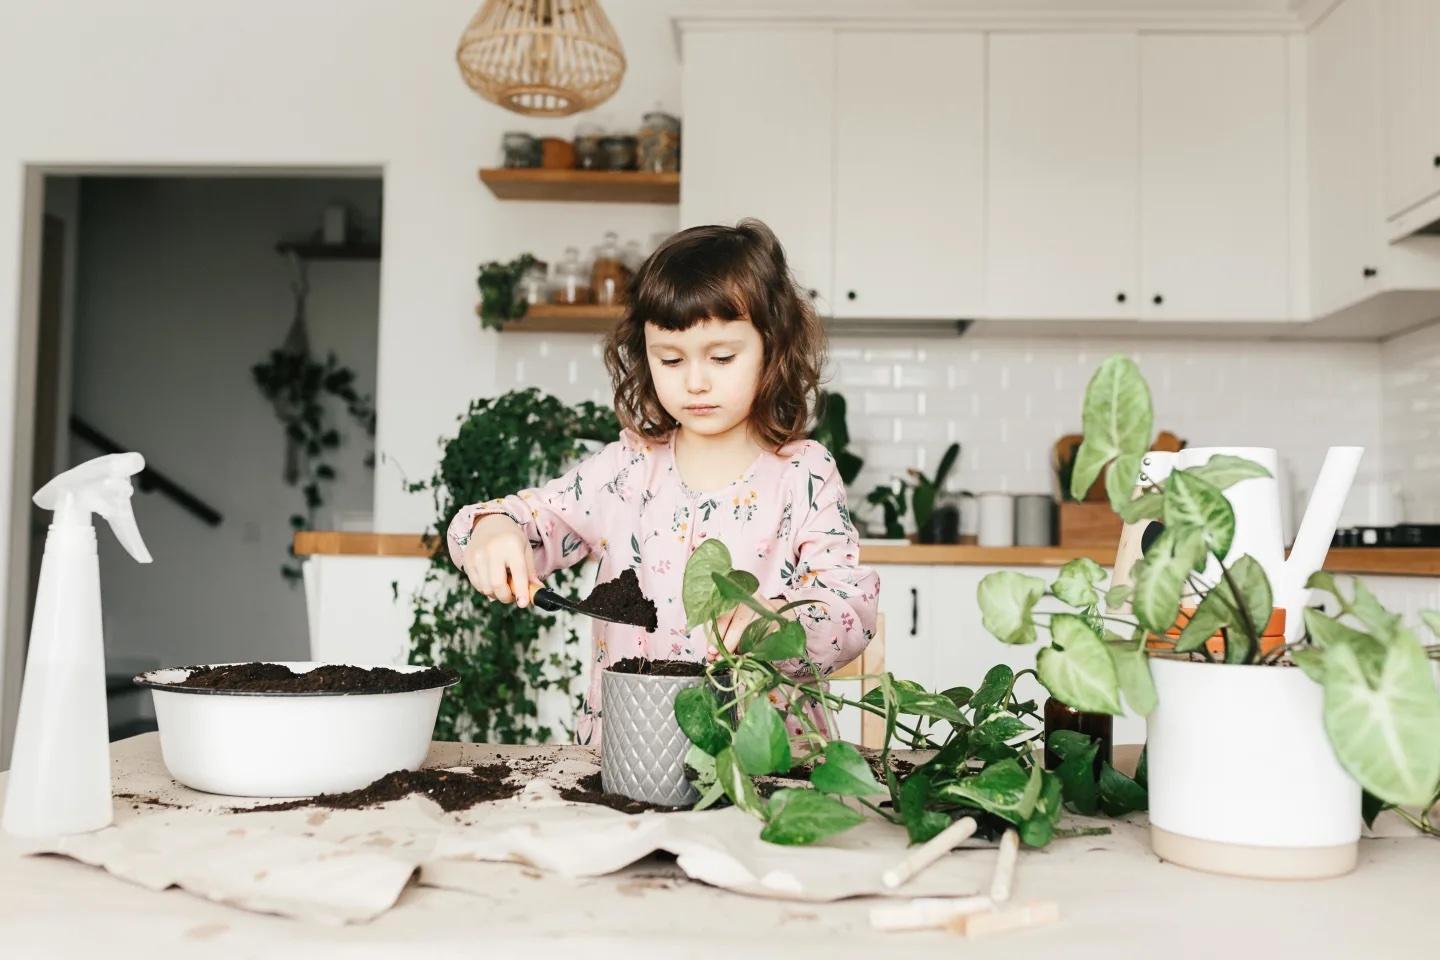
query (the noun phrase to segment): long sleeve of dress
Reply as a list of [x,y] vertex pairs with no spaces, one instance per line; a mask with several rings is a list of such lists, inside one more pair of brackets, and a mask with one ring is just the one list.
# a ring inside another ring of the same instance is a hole
[[809,504],[796,503],[796,513],[804,517],[796,529],[795,544],[796,559],[793,564],[787,562],[781,573],[786,586],[782,598],[787,602],[816,601],[792,611],[807,632],[807,652],[825,676],[859,656],[875,634],[880,578],[874,570],[859,565],[859,539],[847,508],[845,488],[835,464],[829,455],[810,469],[803,493],[809,496]]
[[458,568],[463,566],[463,556],[476,520],[486,515],[504,514],[523,528],[533,550],[537,574],[543,579],[558,569],[570,567],[601,549],[606,521],[601,508],[602,500],[592,495],[596,489],[606,484],[624,484],[628,454],[623,442],[614,442],[582,461],[563,475],[536,488],[523,490],[511,495],[463,507],[449,523],[446,542],[452,560]]

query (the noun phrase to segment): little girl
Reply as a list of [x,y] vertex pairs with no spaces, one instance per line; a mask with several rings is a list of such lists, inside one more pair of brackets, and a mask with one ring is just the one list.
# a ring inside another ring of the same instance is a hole
[[[578,731],[580,743],[599,743],[601,668],[627,657],[700,660],[713,655],[704,625],[689,632],[681,592],[684,568],[691,553],[706,539],[718,538],[729,548],[735,568],[750,571],[759,580],[758,598],[775,610],[792,600],[820,600],[786,612],[804,625],[809,655],[826,675],[859,655],[874,634],[879,585],[877,574],[858,564],[859,547],[837,466],[824,446],[805,438],[823,362],[824,334],[818,318],[798,293],[778,240],[764,224],[748,219],[735,227],[703,226],[679,232],[658,248],[636,272],[628,308],[607,339],[605,361],[614,386],[621,438],[539,489],[464,507],[447,530],[450,555],[480,593],[504,603],[528,604],[528,585],[594,554],[601,583],[632,567],[659,615],[656,631],[595,621],[592,675]],[[721,625],[724,644],[732,651],[754,613],[742,605]]]

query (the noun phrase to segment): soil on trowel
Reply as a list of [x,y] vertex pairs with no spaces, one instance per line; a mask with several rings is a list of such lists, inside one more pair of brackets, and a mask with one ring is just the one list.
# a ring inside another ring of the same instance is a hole
[[634,568],[627,568],[619,577],[597,585],[588,597],[578,603],[578,610],[642,627],[651,633],[658,627],[658,618],[655,604],[642,593]]
[[252,662],[247,664],[193,667],[188,677],[174,686],[202,689],[258,693],[358,693],[371,694],[408,692],[445,685],[458,677],[453,671],[437,667],[413,672],[404,672],[384,667],[367,668],[345,665],[324,665],[299,674],[281,664]]
[[606,669],[616,673],[671,677],[696,677],[705,675],[705,665],[697,661],[669,660],[655,660],[637,657],[621,659]]
[[237,812],[280,812],[306,808],[320,808],[336,810],[353,810],[373,807],[413,795],[423,795],[434,801],[446,812],[465,810],[483,802],[508,799],[521,791],[523,786],[505,782],[512,772],[506,764],[498,763],[461,770],[424,769],[417,771],[397,771],[387,774],[362,789],[338,794],[328,794],[250,808],[237,808]]
[[661,805],[635,800],[619,795],[604,792],[602,784],[601,774],[597,771],[579,779],[573,788],[561,788],[558,792],[564,800],[602,806],[627,814],[638,814],[648,812],[676,812],[687,808]]

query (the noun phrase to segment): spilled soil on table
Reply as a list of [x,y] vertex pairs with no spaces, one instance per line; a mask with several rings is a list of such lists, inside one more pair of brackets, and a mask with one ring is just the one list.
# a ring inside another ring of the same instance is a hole
[[236,812],[279,812],[310,808],[341,810],[355,810],[373,807],[414,795],[426,796],[448,813],[464,810],[484,802],[508,799],[521,791],[523,786],[506,782],[512,771],[506,764],[497,763],[460,770],[423,769],[416,771],[396,771],[385,775],[364,788],[344,793],[322,795],[249,808],[237,808]]
[[574,787],[560,789],[559,793],[562,798],[568,801],[603,806],[627,814],[638,814],[648,812],[676,812],[688,808],[667,806],[634,800],[617,794],[606,793],[603,788],[601,774],[596,772],[579,779]]

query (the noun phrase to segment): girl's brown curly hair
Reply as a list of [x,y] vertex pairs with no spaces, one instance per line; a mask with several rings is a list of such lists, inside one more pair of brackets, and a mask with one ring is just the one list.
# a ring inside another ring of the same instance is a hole
[[727,321],[748,319],[762,336],[764,359],[749,419],[753,437],[774,451],[807,435],[816,403],[825,353],[825,332],[809,301],[800,294],[788,268],[783,248],[771,230],[759,220],[745,219],[734,227],[714,225],[692,227],[670,237],[641,265],[631,283],[626,311],[606,339],[604,358],[615,392],[616,412],[621,425],[651,439],[660,439],[678,426],[661,405],[650,374],[645,341],[645,323],[680,332],[708,319]]

